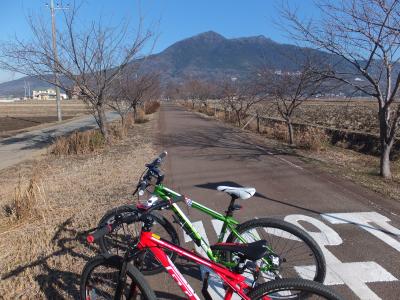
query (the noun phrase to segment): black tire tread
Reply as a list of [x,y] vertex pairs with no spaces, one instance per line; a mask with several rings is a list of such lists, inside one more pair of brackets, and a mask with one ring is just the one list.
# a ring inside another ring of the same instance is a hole
[[[80,300],[86,300],[86,283],[95,268],[101,265],[103,265],[111,267],[115,267],[115,269],[121,269],[123,261],[122,257],[117,256],[99,255],[87,261],[82,272],[80,282]],[[128,264],[127,269],[127,275],[139,286],[141,291],[147,298],[147,300],[156,300],[157,298],[154,292],[148,284],[144,277],[141,273],[136,267],[131,264]]]
[[264,295],[268,293],[275,292],[289,288],[299,289],[300,290],[309,293],[315,293],[320,296],[324,297],[329,300],[345,300],[343,298],[331,289],[318,282],[296,278],[286,279],[276,280],[268,282],[261,284],[246,295],[253,299],[257,299]]
[[[318,267],[317,277],[313,280],[321,283],[324,281],[326,273],[326,264],[324,256],[320,247],[309,234],[302,229],[288,222],[282,220],[271,218],[261,218],[259,219],[253,219],[240,224],[236,228],[237,233],[241,233],[249,229],[256,227],[268,227],[277,228],[288,232],[295,235],[306,243],[313,251],[317,261]],[[233,242],[236,237],[232,232],[227,238],[227,242]],[[226,258],[231,259],[230,254],[228,253]]]

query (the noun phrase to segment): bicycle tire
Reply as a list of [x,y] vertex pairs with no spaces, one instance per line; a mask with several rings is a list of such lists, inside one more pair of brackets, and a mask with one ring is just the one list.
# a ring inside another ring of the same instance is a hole
[[[97,269],[95,268],[104,267],[114,269],[116,273],[116,281],[118,281],[118,275],[122,267],[123,262],[123,258],[118,256],[111,256],[99,255],[89,260],[84,267],[81,275],[80,284],[80,300],[90,300],[93,293],[95,294],[94,299],[98,298],[97,293],[104,296],[105,293],[109,294],[109,291],[105,292],[99,289],[95,289],[90,283],[93,273]],[[154,292],[148,284],[143,276],[138,269],[131,264],[128,264],[127,269],[127,277],[131,279],[130,292],[134,283],[135,291],[137,287],[141,294],[139,299],[148,300],[156,300],[157,298]],[[103,282],[108,290],[110,285],[110,280],[105,279],[101,281],[97,278],[97,282]],[[111,276],[109,272],[103,274],[109,276]],[[109,297],[112,299],[114,298],[111,293]],[[133,300],[131,296],[128,300]],[[108,298],[100,298],[104,300]]]
[[[262,299],[262,297],[266,296],[273,300],[278,299],[313,299],[310,298],[313,294],[327,300],[345,300],[342,297],[331,289],[318,282],[296,278],[286,279],[276,280],[264,283],[258,286],[248,293],[247,295],[250,299],[255,300]],[[290,295],[274,296],[270,294],[281,292],[284,291],[298,291],[301,293],[297,296],[293,295],[289,298]]]
[[[288,222],[281,220],[270,218],[262,218],[247,221],[241,224],[236,227],[236,231],[240,234],[242,234],[247,231],[257,228],[264,228],[277,229],[289,233],[293,235],[305,243],[312,252],[315,258],[316,264],[316,271],[313,280],[317,282],[323,283],[326,273],[326,265],[324,256],[321,249],[311,236],[302,229]],[[238,242],[236,236],[231,232],[227,239],[227,242]],[[226,257],[230,262],[232,259],[232,253],[226,253]],[[273,248],[273,243],[263,236],[272,247]],[[288,277],[294,277],[293,275]]]
[[[180,246],[180,242],[179,237],[173,225],[164,217],[156,212],[152,212],[151,214],[153,217],[155,222],[159,224],[164,229],[168,236],[161,236],[166,240],[176,245]],[[109,223],[116,214],[121,213],[129,213],[133,212],[138,211],[135,206],[131,205],[125,205],[110,210],[103,216],[99,222],[98,226],[101,227]],[[162,272],[164,269],[162,265],[154,258],[150,251],[147,251],[150,257],[148,261],[148,265],[140,267],[140,271],[145,275],[153,275]],[[109,239],[113,232],[109,233],[98,240],[99,245],[101,253],[107,253],[111,255],[123,255],[123,253],[115,253],[115,251],[110,251]],[[177,253],[173,252],[166,252],[173,263],[177,257]],[[156,233],[161,235],[161,231]],[[123,245],[126,247],[129,245]]]

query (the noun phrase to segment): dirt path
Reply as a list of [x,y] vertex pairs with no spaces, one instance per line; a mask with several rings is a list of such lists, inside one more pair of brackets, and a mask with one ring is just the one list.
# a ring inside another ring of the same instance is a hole
[[[327,284],[331,285],[350,299],[398,299],[400,272],[400,205],[392,202],[347,181],[336,178],[317,170],[313,169],[299,158],[288,154],[267,141],[258,141],[251,135],[216,121],[212,121],[173,105],[164,105],[161,110],[159,123],[160,137],[159,149],[166,148],[168,154],[166,178],[169,186],[218,211],[225,211],[228,204],[228,197],[224,194],[216,191],[215,187],[222,184],[227,185],[252,186],[256,188],[258,193],[255,197],[241,203],[244,207],[236,216],[242,220],[265,216],[274,216],[302,226],[318,241],[325,254],[328,266]],[[216,234],[210,219],[191,209],[189,216],[192,221],[197,221],[200,227],[204,227],[210,241],[215,241]],[[199,284],[191,278],[198,290]]]

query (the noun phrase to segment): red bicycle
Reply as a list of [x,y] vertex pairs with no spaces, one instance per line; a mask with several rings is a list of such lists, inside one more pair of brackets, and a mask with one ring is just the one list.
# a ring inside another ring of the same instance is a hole
[[[105,226],[88,236],[87,240],[92,243],[97,239],[112,231],[119,223],[137,221],[142,222],[142,230],[140,236],[137,240],[133,240],[129,249],[123,258],[106,254],[97,257],[88,262],[82,274],[80,290],[82,299],[88,300],[101,299],[156,299],[155,295],[150,289],[142,276],[133,265],[140,265],[145,252],[150,251],[177,283],[188,299],[200,299],[192,288],[165,252],[166,251],[177,253],[181,257],[206,267],[209,271],[204,277],[202,292],[205,299],[212,299],[207,290],[208,286],[208,276],[212,272],[221,278],[225,287],[225,295],[224,299],[229,300],[235,292],[243,299],[321,299],[338,300],[342,298],[330,289],[323,285],[314,281],[299,279],[282,279],[261,283],[257,283],[258,276],[260,271],[254,262],[268,254],[267,241],[263,240],[247,244],[237,243],[219,243],[210,247],[214,250],[235,254],[239,260],[237,266],[231,270],[222,265],[205,258],[162,239],[157,234],[150,232],[154,221],[149,211],[156,209],[162,209],[171,205],[170,201],[162,200],[140,216],[134,214],[126,216],[118,222]],[[252,287],[246,283],[246,277],[242,275],[245,270],[254,276]],[[179,201],[183,200],[179,198],[171,201]]]

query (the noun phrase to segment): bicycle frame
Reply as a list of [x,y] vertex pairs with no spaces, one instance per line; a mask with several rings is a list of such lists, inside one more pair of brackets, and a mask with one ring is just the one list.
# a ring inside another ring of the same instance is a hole
[[[181,289],[187,296],[191,300],[198,300],[200,299],[192,288],[177,268],[170,259],[163,249],[167,249],[174,252],[178,253],[178,255],[196,263],[206,266],[220,277],[228,287],[225,296],[224,300],[230,300],[234,292],[244,299],[250,299],[245,293],[252,288],[249,285],[245,283],[246,277],[236,273],[232,272],[223,266],[208,259],[202,257],[192,252],[190,252],[180,247],[167,242],[152,232],[142,231],[141,233],[140,240],[137,246],[139,250],[149,249],[157,259],[164,267],[177,283]],[[265,300],[271,299],[269,297],[262,298]]]
[[[195,243],[205,251],[210,259],[215,262],[219,262],[228,267],[234,267],[236,264],[232,262],[224,262],[220,261],[219,253],[211,250],[210,246],[202,237],[194,227],[190,220],[188,218],[182,211],[176,203],[171,205],[171,209],[181,224],[185,232],[192,238]],[[241,242],[246,243],[246,240],[236,231],[236,227],[240,223],[231,216],[221,214],[191,199],[184,200],[188,206],[198,210],[210,216],[214,219],[222,221],[223,225],[218,236],[218,243],[223,242],[228,230],[234,234]],[[181,196],[180,194],[168,188],[161,184],[155,186],[154,194],[164,200]],[[269,270],[272,268],[270,261],[264,258],[263,260],[266,265],[263,269]]]

